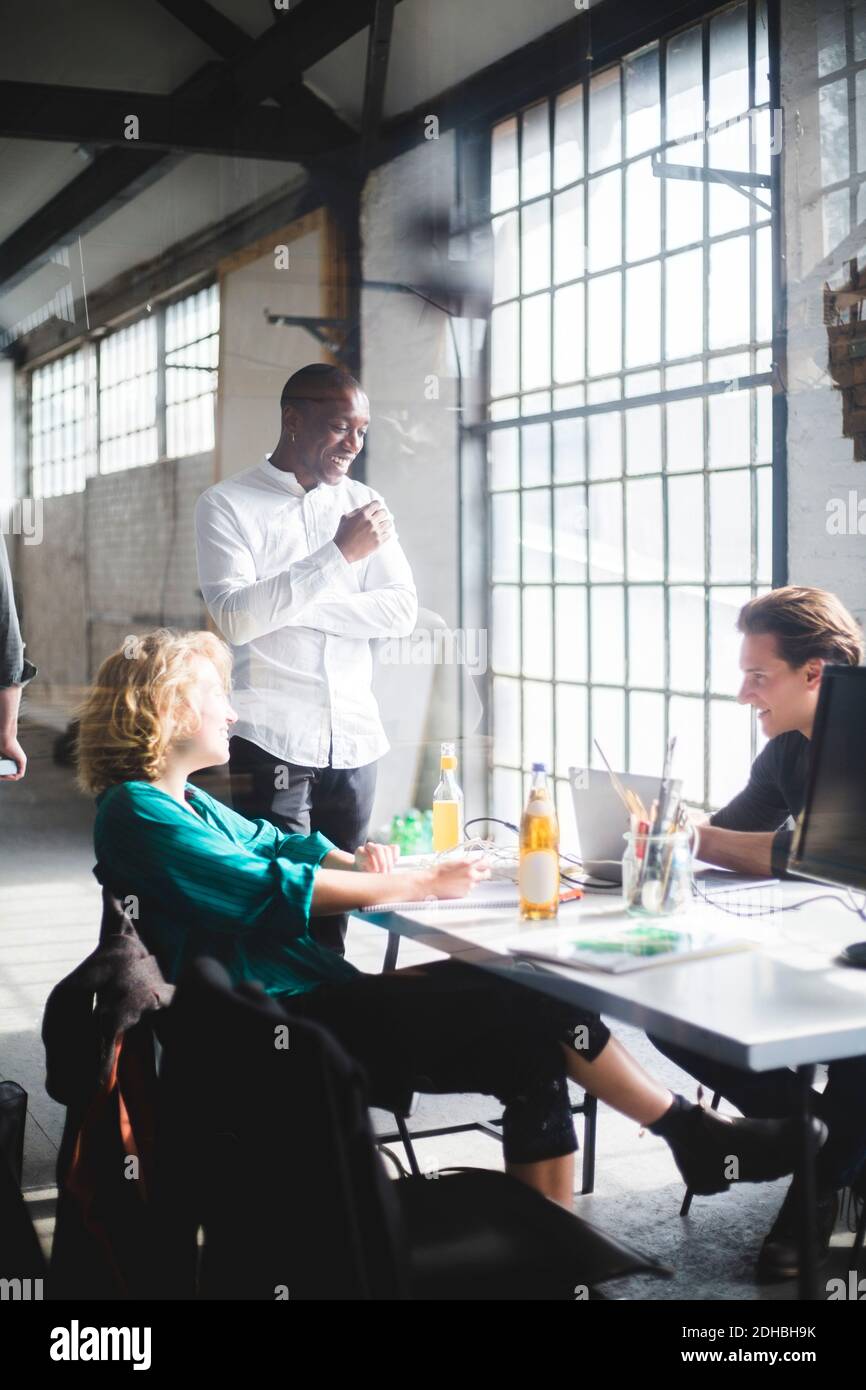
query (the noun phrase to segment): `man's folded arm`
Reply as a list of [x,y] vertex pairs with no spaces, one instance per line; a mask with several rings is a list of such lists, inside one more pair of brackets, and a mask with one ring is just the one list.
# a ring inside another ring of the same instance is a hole
[[417,618],[418,606],[416,591],[395,585],[372,592],[348,596],[342,599],[315,601],[309,606],[296,625],[312,627],[330,634],[353,638],[370,639],[407,636],[413,632]]
[[296,621],[296,625],[309,626],[334,635],[369,639],[407,636],[414,630],[418,613],[418,598],[409,564],[396,537],[392,538],[369,557],[363,575],[361,590],[357,593],[325,594],[315,599]]
[[347,562],[333,540],[274,576],[258,580],[253,556],[230,514],[204,494],[196,505],[195,519],[199,580],[207,608],[224,637],[234,645],[242,645],[299,619],[317,595],[336,583],[345,581]]

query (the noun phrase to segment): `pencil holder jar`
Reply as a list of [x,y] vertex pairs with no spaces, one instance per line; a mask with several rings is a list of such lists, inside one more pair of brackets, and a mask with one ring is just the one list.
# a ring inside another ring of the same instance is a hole
[[664,917],[684,910],[690,902],[692,894],[692,835],[690,829],[664,834],[625,833],[626,847],[622,862],[622,884],[625,909],[630,914],[643,917]]

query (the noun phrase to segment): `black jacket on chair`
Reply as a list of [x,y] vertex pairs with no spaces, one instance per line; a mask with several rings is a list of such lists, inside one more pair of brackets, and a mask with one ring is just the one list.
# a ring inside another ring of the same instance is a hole
[[[308,1020],[292,1019],[290,999],[282,1004],[254,985],[233,986],[225,969],[216,960],[198,959],[183,974],[165,1021],[156,1143],[156,1199],[167,1278],[161,1296],[275,1300],[418,1299],[573,1299],[603,1280],[633,1272],[665,1272],[655,1262],[607,1236],[505,1173],[474,1169],[390,1181],[373,1140],[363,1073],[325,1030]],[[196,1274],[196,1240],[199,1227],[205,1232],[200,1271]]]
[[[174,986],[166,983],[153,956],[149,954],[117,898],[104,888],[100,941],[96,949],[51,991],[44,1011],[42,1034],[46,1052],[46,1091],[68,1108],[57,1163],[58,1204],[48,1283],[49,1298],[113,1299],[146,1295],[154,1280],[148,1266],[153,1256],[147,1194],[156,1082],[151,1019],[173,998]],[[137,1159],[138,1177],[130,1177],[129,1157]]]
[[[402,1298],[407,1288],[399,1204],[373,1144],[363,1073],[319,1026],[297,1019],[256,985],[234,986],[218,962],[200,958],[182,976],[164,1029],[156,1142],[156,1190],[166,1274],[172,1281],[162,1296],[269,1300]],[[198,1226],[205,1230],[199,1283],[195,1277],[195,1243]]]

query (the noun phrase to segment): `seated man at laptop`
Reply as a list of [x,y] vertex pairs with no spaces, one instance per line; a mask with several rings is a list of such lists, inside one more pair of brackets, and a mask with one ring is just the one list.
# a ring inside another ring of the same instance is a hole
[[[740,663],[744,678],[737,700],[757,708],[760,725],[769,740],[753,763],[747,787],[697,828],[696,858],[743,874],[785,876],[792,839],[789,817],[798,817],[805,803],[810,741],[824,664],[860,665],[863,654],[862,634],[853,617],[833,594],[814,588],[783,587],[752,600],[741,609],[737,625],[743,636]],[[814,1096],[814,1110],[828,1126],[829,1138],[818,1159],[818,1230],[822,1254],[826,1249],[835,1223],[838,1190],[854,1181],[866,1162],[866,1057],[831,1062],[825,1092]],[[778,1117],[795,1113],[798,1102],[795,1072],[785,1069],[756,1075],[714,1061],[654,1038],[656,1046],[694,1076],[721,1094],[748,1116]],[[797,1197],[792,1187],[763,1245],[758,1264],[759,1277],[769,1281],[797,1276]]]

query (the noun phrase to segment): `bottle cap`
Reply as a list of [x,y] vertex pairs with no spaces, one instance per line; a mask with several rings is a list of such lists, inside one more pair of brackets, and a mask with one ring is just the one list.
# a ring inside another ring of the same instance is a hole
[[547,771],[546,763],[542,762],[533,762],[531,766],[532,773],[540,771],[545,772]]

